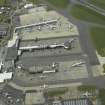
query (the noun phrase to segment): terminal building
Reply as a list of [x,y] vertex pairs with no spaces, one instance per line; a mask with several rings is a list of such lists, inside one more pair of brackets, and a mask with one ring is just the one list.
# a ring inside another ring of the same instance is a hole
[[20,40],[19,39],[19,44],[18,55],[21,55],[22,52],[27,51],[37,50],[50,49],[61,48],[67,49],[71,48],[72,41],[73,43],[76,38],[76,41],[74,42],[78,43],[74,45],[78,46],[79,51],[81,50],[78,38],[78,34],[79,35],[77,27],[74,24],[70,23],[68,19],[60,14],[56,12],[51,10],[52,11],[47,11],[46,8],[42,7],[37,7],[37,9],[35,8],[31,8],[27,14],[20,15],[19,19],[20,21],[20,26],[16,27],[14,31],[14,34],[18,36]]
[[[46,8],[42,7],[36,7],[38,8],[33,8],[27,9],[28,11],[27,13],[19,16],[20,24],[20,26],[15,27],[14,32],[13,39],[11,39],[8,43],[7,47],[8,47],[6,59],[6,61],[10,61],[14,63],[15,67],[19,69],[24,69],[29,72],[30,75],[32,73],[36,75],[38,74],[40,79],[40,75],[43,74],[49,74],[54,75],[49,77],[45,80],[53,80],[54,78],[54,81],[61,79],[61,80],[65,80],[70,79],[69,77],[70,75],[74,78],[72,75],[76,74],[78,75],[78,73],[79,71],[80,70],[82,75],[84,76],[80,78],[85,78],[85,75],[87,78],[87,67],[86,67],[84,59],[77,59],[77,61],[72,57],[75,57],[75,54],[80,54],[80,56],[83,54],[80,43],[78,36],[79,36],[79,32],[77,26],[72,23],[65,17],[53,10],[47,11]],[[43,58],[42,60],[38,62],[36,58],[37,57],[46,57],[57,56],[61,58],[64,55],[73,55],[70,60],[62,59],[64,61],[57,60],[56,62],[56,59],[50,61],[46,61],[44,62]],[[52,70],[52,65],[57,63],[58,64],[57,66],[57,70],[53,69]],[[64,75],[65,74],[68,76],[66,78]],[[74,70],[74,69],[78,68],[79,70]],[[65,72],[65,68],[68,71],[66,72]],[[36,77],[35,76],[37,82],[37,75]],[[69,70],[71,73],[68,73]],[[79,77],[81,77],[80,76],[76,76]],[[54,74],[55,71],[55,76]],[[60,75],[60,79],[59,77]]]

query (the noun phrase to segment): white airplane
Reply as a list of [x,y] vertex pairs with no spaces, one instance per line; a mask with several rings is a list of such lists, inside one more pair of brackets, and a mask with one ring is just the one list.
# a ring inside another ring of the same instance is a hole
[[16,99],[16,103],[20,102],[20,99]]
[[63,42],[63,47],[66,49],[70,48],[71,44],[75,39],[72,39],[68,41],[64,43]]
[[54,28],[55,30],[57,26],[53,25],[49,25],[50,29],[54,30]]
[[7,92],[5,93],[4,94],[5,97],[9,96],[9,93]]
[[72,64],[72,67],[77,67],[83,64],[85,64],[85,62],[80,62]]
[[69,40],[69,43],[71,43],[76,39],[72,38],[73,39]]
[[87,92],[83,93],[82,95],[87,97],[93,95],[91,93]]
[[6,98],[10,99],[13,98],[9,96]]
[[21,66],[17,66],[18,70],[19,69],[23,68]]
[[39,25],[37,29],[40,31],[41,31],[41,25],[40,27]]
[[5,8],[6,7],[1,7],[1,10],[4,10]]
[[2,61],[1,60],[0,65],[4,65]]
[[4,13],[0,11],[0,14]]
[[56,62],[53,62],[52,65],[53,69],[56,65]]

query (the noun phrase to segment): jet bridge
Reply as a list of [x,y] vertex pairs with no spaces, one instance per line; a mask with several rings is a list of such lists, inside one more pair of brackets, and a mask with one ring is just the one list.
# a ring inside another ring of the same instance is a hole
[[58,20],[59,19],[55,19],[53,20],[49,20],[37,23],[27,25],[23,26],[16,27],[15,30],[16,33],[16,30],[26,28],[36,26],[40,26],[48,24],[56,23]]
[[72,39],[64,43],[58,44],[54,43],[56,44],[46,45],[40,45],[32,46],[20,47],[19,50],[24,50],[22,51],[27,50],[35,50],[48,49],[48,48],[52,49],[62,47],[66,49],[72,48],[71,47],[71,43],[76,39]]

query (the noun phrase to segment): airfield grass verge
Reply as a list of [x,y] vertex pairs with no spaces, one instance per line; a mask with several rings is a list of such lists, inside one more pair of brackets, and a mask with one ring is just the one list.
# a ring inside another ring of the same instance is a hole
[[7,7],[13,7],[13,5],[11,5],[10,0],[0,0],[0,7],[4,7],[2,6]]
[[70,1],[68,0],[45,0],[48,2],[59,8],[66,8],[68,5]]
[[8,0],[0,0],[0,5],[4,5],[8,4]]
[[90,32],[91,32],[91,36],[94,44],[98,52],[101,56],[105,57],[105,28],[95,27],[91,27]]
[[91,22],[99,24],[105,24],[105,17],[99,14],[94,11],[93,11],[90,9],[89,9],[86,7],[79,5],[74,5],[71,9],[70,11],[72,15],[76,18],[80,20]]
[[32,2],[34,4],[39,4],[40,2],[40,0],[27,0],[28,2]]
[[64,94],[68,91],[68,88],[58,88],[60,89],[57,88],[52,90],[47,91],[48,98],[49,97],[51,97],[60,96]]
[[103,72],[105,73],[105,64],[103,64],[103,70],[104,68]]
[[105,9],[105,0],[89,0],[89,2],[96,6],[100,7],[101,8]]
[[78,87],[78,90],[81,92],[95,92],[96,88],[96,86],[90,85],[82,85]]
[[99,98],[101,102],[101,105],[105,105],[105,89],[100,89],[99,92]]

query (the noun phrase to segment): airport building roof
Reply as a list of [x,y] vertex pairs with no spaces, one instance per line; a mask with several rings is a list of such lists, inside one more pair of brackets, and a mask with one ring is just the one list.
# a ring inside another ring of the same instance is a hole
[[5,73],[0,73],[0,83],[4,82],[4,80],[11,79],[12,77],[12,72],[7,73],[3,72]]
[[20,16],[20,22],[21,26],[17,27],[16,26],[16,30],[20,31],[20,36],[22,39],[23,40],[27,40],[39,38],[47,38],[58,37],[71,36],[78,35],[78,30],[76,26],[68,21],[69,20],[55,11],[40,11],[38,12],[34,12],[26,14]]

